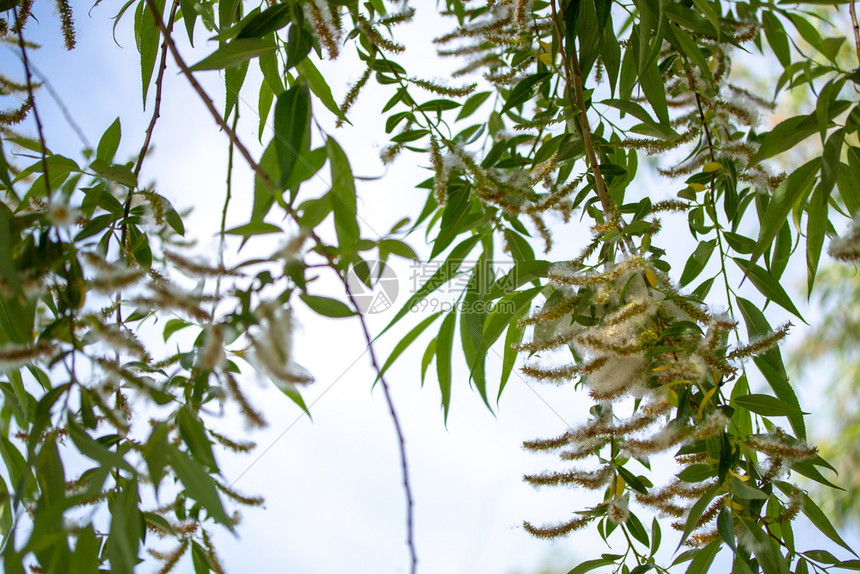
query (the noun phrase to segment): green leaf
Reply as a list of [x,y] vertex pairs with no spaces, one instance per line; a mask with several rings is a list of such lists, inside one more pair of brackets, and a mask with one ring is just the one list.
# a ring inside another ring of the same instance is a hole
[[734,551],[736,550],[736,546],[734,528],[734,523],[731,511],[724,505],[720,510],[718,515],[717,522],[718,531],[722,540]]
[[808,495],[802,492],[803,500],[803,512],[812,523],[824,534],[834,542],[856,556],[856,554],[850,546],[842,539],[825,514],[814,502]]
[[680,480],[694,483],[699,482],[717,475],[718,470],[716,466],[712,464],[694,464],[685,468],[677,475]]
[[471,200],[469,187],[465,185],[450,187],[448,201],[443,210],[439,232],[434,240],[430,258],[433,259],[447,248],[459,234],[469,229],[469,217],[471,209]]
[[602,558],[584,561],[568,572],[568,574],[584,574],[592,571],[599,567],[614,564],[614,561]]
[[306,86],[300,85],[283,92],[278,98],[275,106],[274,125],[274,138],[280,170],[281,185],[288,180],[298,159],[310,146],[310,132],[311,110],[310,92]]
[[759,266],[739,258],[732,258],[735,262],[744,272],[746,276],[759,291],[762,294],[769,300],[779,305],[796,316],[805,323],[805,321],[797,309],[793,302],[779,282],[770,272]]
[[[510,110],[523,104],[533,97],[539,84],[549,80],[552,74],[548,72],[541,72],[527,77],[520,81],[513,89],[507,99],[499,114],[503,114]],[[572,2],[572,4],[578,4],[578,2]]]
[[111,572],[117,574],[133,574],[134,568],[139,561],[137,555],[140,539],[142,535],[142,522],[139,507],[138,484],[136,480],[126,481],[124,487],[117,493],[110,507],[111,517],[111,524],[108,539],[108,554],[111,566]]
[[187,496],[199,502],[212,518],[232,531],[233,527],[232,521],[225,511],[212,479],[205,471],[202,466],[194,461],[171,443],[167,450],[169,460],[177,476],[185,487]]
[[812,185],[821,163],[820,159],[816,158],[806,163],[797,169],[781,184],[776,189],[769,203],[762,219],[759,236],[756,247],[751,256],[751,262],[755,262],[771,245],[774,239],[799,200],[805,196]]
[[401,355],[426,329],[430,325],[443,313],[439,310],[423,320],[406,334],[403,338],[399,340],[393,349],[389,354],[376,377],[377,382]]
[[95,534],[92,524],[89,524],[79,531],[76,537],[76,541],[75,550],[68,565],[68,572],[73,572],[76,574],[98,574],[99,570],[98,568],[100,543]]
[[331,298],[319,296],[315,296],[302,293],[299,296],[312,310],[321,315],[333,318],[341,318],[355,316],[356,312],[342,302]]
[[[320,72],[314,65],[310,59],[306,58],[295,65],[296,70],[307,83],[310,89],[326,108],[338,117],[346,121],[348,121],[339,108],[332,95],[331,89]],[[294,25],[291,29],[296,27]]]
[[703,241],[699,243],[696,249],[687,260],[684,270],[679,281],[680,286],[686,286],[697,277],[703,271],[709,260],[713,252],[716,245],[716,239],[713,240]]
[[186,406],[182,406],[177,412],[176,417],[180,434],[189,451],[196,460],[209,467],[212,471],[216,471],[218,467],[213,454],[211,443],[206,433],[205,428],[201,420]]
[[747,500],[768,500],[769,495],[756,488],[750,486],[740,480],[736,477],[732,476],[731,480],[732,488],[732,494],[737,497]]
[[549,269],[550,263],[546,261],[538,260],[524,261],[515,264],[513,268],[504,276],[498,279],[489,290],[484,299],[496,299],[516,290],[520,287],[537,279],[546,277]]
[[436,366],[441,394],[441,398],[444,415],[444,420],[447,421],[448,412],[450,404],[452,379],[451,358],[453,343],[453,339],[456,317],[456,312],[449,312],[443,320],[436,342]]
[[271,38],[238,38],[220,47],[214,52],[190,68],[191,71],[219,70],[239,65],[249,60],[274,51],[278,48]]
[[209,574],[211,571],[209,561],[206,552],[200,544],[195,541],[192,541],[191,548],[191,556],[195,574]]
[[120,453],[110,450],[97,441],[90,437],[88,433],[70,418],[67,419],[67,430],[72,441],[81,453],[108,468],[122,469],[130,473],[134,473],[134,470]]
[[751,394],[738,397],[732,399],[732,403],[740,406],[750,411],[763,416],[786,416],[810,414],[802,412],[799,407],[774,397],[762,394]]
[[516,316],[511,322],[508,328],[504,344],[503,356],[502,358],[503,362],[497,399],[498,403],[509,379],[514,367],[518,354],[514,347],[522,341],[525,329],[518,326],[517,323],[522,316]]
[[703,494],[690,509],[685,525],[682,537],[677,548],[680,548],[697,526],[699,520],[719,490],[719,486],[715,486]]
[[330,165],[332,187],[330,192],[333,196],[331,200],[332,209],[334,214],[336,232],[339,246],[344,251],[354,249],[360,232],[357,220],[356,201],[356,192],[353,174],[347,157],[343,150],[333,138],[329,137],[326,141],[326,147]]
[[[779,154],[792,148],[808,137],[819,131],[819,120],[815,114],[809,114],[790,118],[781,122],[765,135],[756,154],[751,160],[747,168],[748,169],[764,160]],[[843,112],[851,104],[841,99],[832,103],[828,110],[827,118],[828,122]]]
[[272,224],[266,223],[262,221],[252,221],[247,224],[232,228],[226,231],[225,233],[231,235],[236,235],[248,238],[252,236],[274,233],[283,233],[283,231],[278,227]]
[[161,35],[152,12],[155,12],[161,20],[164,10],[164,0],[152,0],[152,2],[140,2],[135,13],[135,33],[140,54],[140,58],[142,85],[142,98],[144,109],[146,106],[147,96],[158,52],[158,48]]
[[655,59],[643,69],[640,75],[640,85],[647,99],[661,124],[665,125],[669,125],[669,121],[668,106],[661,72]]
[[763,26],[767,40],[771,48],[783,67],[788,67],[791,63],[791,57],[788,39],[784,28],[779,20],[773,12],[763,10],[761,13]]
[[457,276],[464,259],[481,238],[476,235],[466,239],[452,249],[447,259],[440,265],[429,279],[419,287],[383,330],[378,337],[382,335],[414,308],[418,303],[441,286]]
[[[800,410],[800,406],[795,392],[788,379],[780,352],[778,347],[773,347],[760,355],[753,357],[753,361],[762,373],[778,398]],[[746,324],[750,339],[766,336],[773,331],[760,309],[751,302],[741,297],[735,297],[736,301]],[[806,433],[802,415],[790,415],[789,419],[794,430],[801,439],[805,439]]]
[[107,129],[102,136],[97,147],[96,157],[108,163],[112,162],[116,153],[121,137],[121,127],[119,118],[117,118]]
[[259,13],[252,17],[242,28],[237,37],[240,38],[261,38],[272,32],[279,30],[291,22],[293,4],[288,2],[286,3],[278,4]]
[[705,574],[709,569],[716,555],[721,549],[721,540],[712,540],[708,545],[696,552],[685,574]]
[[493,92],[485,91],[487,92],[479,92],[472,95],[465,101],[456,119],[458,121],[466,118],[473,114],[487,99]]
[[664,125],[653,119],[649,113],[638,103],[626,100],[614,99],[605,99],[599,103],[608,105],[634,117],[652,128],[657,136],[666,139],[677,139],[681,136],[668,125]]

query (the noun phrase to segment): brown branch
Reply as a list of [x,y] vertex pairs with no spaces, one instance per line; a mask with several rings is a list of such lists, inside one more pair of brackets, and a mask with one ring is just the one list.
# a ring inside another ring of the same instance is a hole
[[19,17],[17,7],[13,2],[12,7],[18,41],[25,73],[26,86],[29,99],[31,103],[41,149],[41,160],[44,177],[44,182],[46,193],[46,197],[49,197],[51,192],[48,166],[47,159],[47,148],[41,121],[36,104],[33,89],[31,72],[26,47],[26,43],[23,37],[23,22],[19,22]]
[[[153,111],[150,122],[147,128],[143,145],[139,153],[134,173],[136,179],[139,175],[145,158],[148,152],[153,132],[160,115],[163,87],[163,79],[167,66],[168,45],[166,38],[161,47],[161,56],[157,76],[155,82],[156,90],[153,105]],[[179,0],[175,0],[173,4],[166,28],[166,33],[168,37],[172,32],[175,20],[175,16],[179,6]]]
[[276,191],[276,186],[268,174],[253,158],[250,153],[217,109],[213,101],[198,82],[180,54],[169,32],[166,28],[158,12],[153,0],[146,0],[155,21],[156,26],[163,36],[174,59],[191,86],[203,102],[217,124],[227,135],[239,151],[247,163],[272,194]]
[[589,167],[594,177],[596,190],[605,214],[610,218],[615,212],[615,207],[610,198],[599,165],[587,116],[581,75],[577,55],[574,50],[571,50],[571,57],[567,58],[564,52],[563,35],[559,15],[556,8],[556,0],[551,0],[553,19],[561,50],[566,82],[566,91],[572,108],[578,110],[578,123]]
[[849,11],[851,19],[855,43],[855,48],[858,60],[858,63],[860,63],[860,25],[858,25],[858,21],[856,11],[855,0],[850,0],[849,7]]
[[377,359],[373,343],[366,320],[356,301],[345,277],[339,274],[350,302],[357,311],[373,369],[377,373],[397,436],[401,467],[402,480],[406,498],[407,512],[407,544],[410,554],[410,573],[415,574],[417,570],[417,554],[414,539],[414,504],[410,482],[406,453],[404,436],[390,391],[390,387],[384,377]]

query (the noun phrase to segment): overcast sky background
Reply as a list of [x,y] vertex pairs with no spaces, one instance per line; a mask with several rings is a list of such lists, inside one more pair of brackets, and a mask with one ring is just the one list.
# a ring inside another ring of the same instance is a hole
[[[236,538],[219,532],[216,545],[229,572],[408,572],[404,502],[395,434],[380,389],[371,392],[373,376],[357,320],[325,320],[297,309],[296,359],[313,373],[317,381],[305,390],[313,422],[269,383],[250,376],[244,378],[251,401],[263,410],[270,424],[266,430],[248,433],[230,410],[217,428],[255,440],[260,446],[251,456],[220,455],[225,480],[243,493],[265,496],[265,508],[246,510]],[[452,405],[447,427],[443,425],[439,391],[432,366],[423,389],[419,382],[419,360],[438,323],[391,369],[388,376],[405,435],[415,500],[416,536],[421,572],[480,572],[504,574],[533,572],[543,564],[555,564],[557,572],[604,551],[598,535],[589,529],[554,544],[536,540],[521,529],[523,519],[538,522],[563,520],[573,511],[599,502],[593,495],[565,489],[535,490],[522,482],[522,474],[560,467],[555,458],[523,453],[522,440],[559,434],[585,416],[591,404],[586,394],[527,383],[514,372],[494,416],[468,387],[464,363],[456,360]],[[44,8],[27,28],[28,38],[45,46],[30,55],[38,70],[46,75],[93,146],[114,118],[122,116],[123,139],[117,158],[136,157],[151,110],[141,111],[139,63],[131,29],[131,11],[119,22],[114,43],[110,20],[122,3],[106,0],[88,14],[89,4],[75,3],[79,46],[73,53],[62,50],[58,19]],[[214,258],[226,173],[227,142],[171,61],[165,79],[165,94],[153,152],[143,170],[142,183],[157,179],[157,190],[180,208],[195,207],[185,223],[190,235],[199,240],[197,253]],[[386,177],[376,182],[359,182],[359,209],[365,237],[383,234],[404,215],[417,215],[426,196],[413,185],[429,176],[425,158],[406,153],[387,171],[377,157],[386,142],[378,110],[394,89],[373,89],[363,93],[352,112],[354,127],[331,132],[347,152],[356,175]],[[419,21],[400,31],[410,42],[408,53],[398,61],[427,78],[448,77],[451,61],[437,61],[430,40],[452,24],[433,16],[430,1],[419,5]],[[81,145],[45,89],[37,96],[50,149],[77,159]],[[228,226],[244,223],[251,212],[251,174],[238,160],[234,176],[234,201]],[[321,66],[339,101],[360,72],[347,48],[341,60]],[[547,260],[573,258],[589,236],[586,229],[556,226],[556,247]],[[395,267],[401,291],[393,309],[369,317],[374,334],[379,332],[409,295],[414,269],[403,260]],[[247,145],[257,141],[256,89],[242,93],[240,135]],[[679,187],[652,177],[645,168],[639,181],[659,198],[670,197]],[[252,240],[238,257],[267,256],[284,239]],[[179,43],[189,64],[214,50],[199,33],[196,50]],[[212,97],[223,99],[223,86],[216,72],[197,74]],[[409,320],[379,342],[383,358],[415,319]],[[501,360],[489,354],[491,393],[495,393]],[[821,403],[816,388],[801,388],[804,405]],[[320,179],[308,183],[307,197],[318,196],[328,189]],[[424,256],[429,255],[420,231],[407,240]],[[17,61],[7,47],[1,69],[9,75]],[[315,294],[336,293],[334,282],[323,277]],[[798,540],[822,539],[816,532],[799,530]],[[316,116],[331,127],[331,115],[316,105]],[[654,243],[671,245],[672,235],[665,231]],[[254,86],[257,75],[253,65],[246,86]],[[833,548],[825,541],[801,546]],[[193,571],[187,559],[177,571]],[[847,538],[856,543],[860,538],[851,532]],[[784,318],[774,312],[772,323]]]

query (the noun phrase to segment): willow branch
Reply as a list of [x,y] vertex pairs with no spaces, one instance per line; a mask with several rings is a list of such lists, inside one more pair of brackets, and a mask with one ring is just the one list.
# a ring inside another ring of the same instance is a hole
[[[374,349],[373,342],[364,314],[359,311],[358,316],[366,343],[372,365],[379,378],[392,421],[397,435],[403,485],[406,498],[407,512],[407,544],[410,555],[410,573],[415,574],[417,570],[417,554],[414,539],[414,504],[409,476],[404,436],[390,391],[390,387],[384,377]],[[352,305],[356,310],[360,310],[347,281],[341,274],[342,281],[347,295]]]
[[[156,90],[153,105],[153,112],[148,126],[146,132],[144,142],[139,153],[134,172],[136,179],[139,175],[145,158],[149,149],[153,132],[157,122],[160,117],[160,112],[163,89],[163,79],[167,66],[168,44],[166,38],[161,47],[161,55],[155,84]],[[166,28],[166,34],[165,38],[169,37],[172,32],[175,20],[175,16],[179,5],[179,0],[174,0]],[[156,19],[160,21],[160,14]]]
[[213,101],[198,82],[179,52],[169,32],[166,28],[158,12],[153,0],[146,0],[155,21],[156,26],[162,34],[169,49],[182,73],[203,102],[218,126],[225,132],[247,163],[268,189],[274,193],[276,186],[268,174],[253,158],[248,150],[238,137],[235,131],[231,128],[215,106]]
[[19,22],[19,17],[16,5],[13,2],[12,7],[15,23],[15,27],[22,60],[25,72],[25,77],[28,96],[31,103],[41,149],[41,160],[43,171],[46,196],[50,196],[51,191],[49,173],[47,159],[47,148],[42,125],[35,99],[32,82],[32,76],[26,47],[26,43],[23,36],[23,23]]
[[563,38],[559,15],[556,8],[556,1],[552,0],[551,5],[554,23],[562,52],[562,61],[567,84],[566,91],[572,107],[577,110],[578,123],[589,166],[594,178],[596,191],[604,212],[609,216],[615,213],[615,208],[608,194],[605,182],[600,169],[587,116],[582,81],[581,72],[575,51],[571,50],[572,54],[568,59],[564,53]]

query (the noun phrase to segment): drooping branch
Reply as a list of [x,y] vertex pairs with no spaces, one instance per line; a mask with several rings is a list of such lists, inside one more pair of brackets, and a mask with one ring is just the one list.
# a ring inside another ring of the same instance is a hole
[[268,189],[274,193],[275,185],[268,173],[253,158],[248,150],[217,109],[213,101],[196,79],[179,52],[157,9],[153,0],[146,0],[155,21],[156,26],[162,35],[181,72],[186,78],[192,88],[198,95],[217,124],[234,144],[247,163]]
[[578,123],[589,167],[594,177],[596,191],[604,212],[610,218],[615,211],[615,207],[608,194],[605,182],[601,172],[587,116],[581,73],[576,52],[572,50],[570,59],[564,54],[563,39],[561,24],[562,17],[558,12],[556,6],[556,0],[552,0],[551,4],[554,24],[562,51],[562,60],[566,83],[566,93],[573,109],[577,110]]
[[[415,574],[417,570],[417,553],[414,538],[414,504],[409,475],[404,436],[390,391],[390,387],[385,379],[380,366],[366,320],[363,313],[359,312],[358,316],[366,343],[373,369],[377,373],[395,430],[397,436],[401,467],[401,472],[407,507],[407,544],[410,554],[410,573]],[[359,308],[347,281],[341,276],[346,293],[352,305],[355,309]]]
[[179,7],[179,0],[174,0],[166,27],[166,32],[165,39],[161,47],[161,55],[155,85],[156,89],[153,104],[153,110],[150,121],[146,131],[144,142],[139,153],[134,172],[136,179],[141,171],[144,160],[149,150],[152,136],[157,122],[160,117],[160,112],[163,90],[163,79],[167,66],[167,62],[168,44],[167,39],[172,32],[175,20],[176,13]]
[[42,123],[39,114],[35,99],[32,81],[32,77],[26,45],[23,35],[23,22],[19,22],[19,16],[17,7],[13,3],[12,8],[19,47],[21,52],[21,57],[25,72],[25,79],[28,96],[36,125],[39,140],[41,148],[41,160],[43,171],[46,196],[50,196],[51,191],[47,157],[47,148]]

